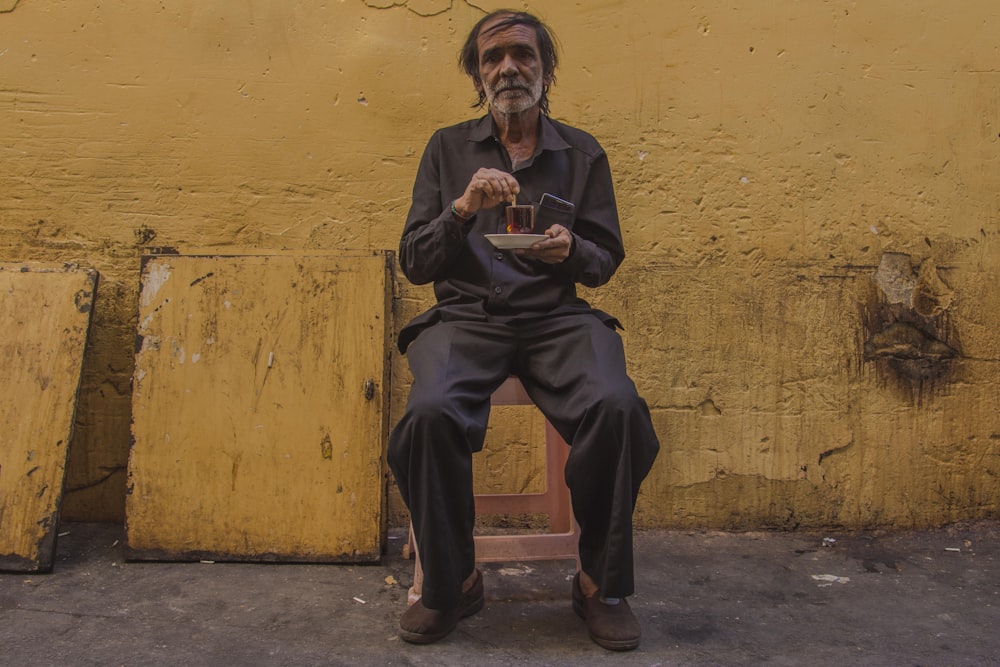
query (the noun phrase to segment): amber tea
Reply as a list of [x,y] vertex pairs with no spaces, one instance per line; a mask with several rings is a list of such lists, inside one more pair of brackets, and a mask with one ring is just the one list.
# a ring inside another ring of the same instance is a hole
[[532,233],[534,208],[530,205],[511,205],[507,207],[505,212],[507,232],[511,234]]

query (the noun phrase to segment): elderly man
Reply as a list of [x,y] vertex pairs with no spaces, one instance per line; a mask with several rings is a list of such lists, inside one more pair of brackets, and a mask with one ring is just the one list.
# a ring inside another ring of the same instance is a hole
[[[591,135],[549,118],[547,93],[556,76],[557,54],[551,33],[534,15],[503,9],[487,15],[472,28],[461,53],[461,61],[489,114],[434,133],[422,156],[400,245],[400,267],[413,284],[433,283],[437,304],[402,329],[398,348],[407,355],[414,380],[405,413],[390,436],[388,460],[411,516],[424,575],[422,598],[400,618],[400,636],[411,643],[430,643],[447,635],[461,619],[479,611],[484,603],[482,574],[476,569],[473,536],[474,514],[471,455],[482,449],[493,391],[514,372],[538,407],[571,446],[565,473],[581,535],[579,543],[581,570],[573,581],[572,602],[593,640],[609,650],[630,650],[639,645],[640,627],[625,598],[633,592],[632,514],[642,480],[648,474],[659,448],[646,404],[627,375],[617,319],[593,308],[575,294],[577,282],[593,288],[607,282],[625,257],[607,155]],[[504,207],[514,200],[536,206],[536,229],[546,237],[526,249],[498,250],[485,236],[505,231]]]

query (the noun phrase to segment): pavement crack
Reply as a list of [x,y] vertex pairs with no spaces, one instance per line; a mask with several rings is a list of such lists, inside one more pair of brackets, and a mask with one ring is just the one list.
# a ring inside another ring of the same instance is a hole
[[16,609],[20,611],[33,613],[46,614],[76,618],[91,618],[110,619],[114,620],[123,617],[119,614],[104,614],[89,612],[70,611],[53,609],[48,609],[18,605]]

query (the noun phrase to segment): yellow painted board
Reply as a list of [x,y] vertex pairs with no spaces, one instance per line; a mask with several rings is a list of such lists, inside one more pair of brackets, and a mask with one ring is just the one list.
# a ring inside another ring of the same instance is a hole
[[45,572],[52,569],[59,511],[69,443],[71,439],[81,368],[97,282],[96,271],[74,267],[15,264],[0,264],[0,422],[0,541],[0,570]]
[[385,490],[384,449],[387,433],[388,336],[391,330],[391,253],[322,255],[285,253],[270,255],[161,255],[144,258],[133,392],[133,443],[129,455],[126,518],[128,556],[133,559],[325,562],[372,562],[380,558],[385,536]]

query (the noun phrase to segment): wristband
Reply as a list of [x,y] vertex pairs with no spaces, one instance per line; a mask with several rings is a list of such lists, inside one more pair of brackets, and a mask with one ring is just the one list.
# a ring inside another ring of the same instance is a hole
[[470,217],[465,217],[458,213],[457,209],[455,205],[454,199],[451,204],[451,212],[454,217],[460,221],[466,222],[472,218]]

